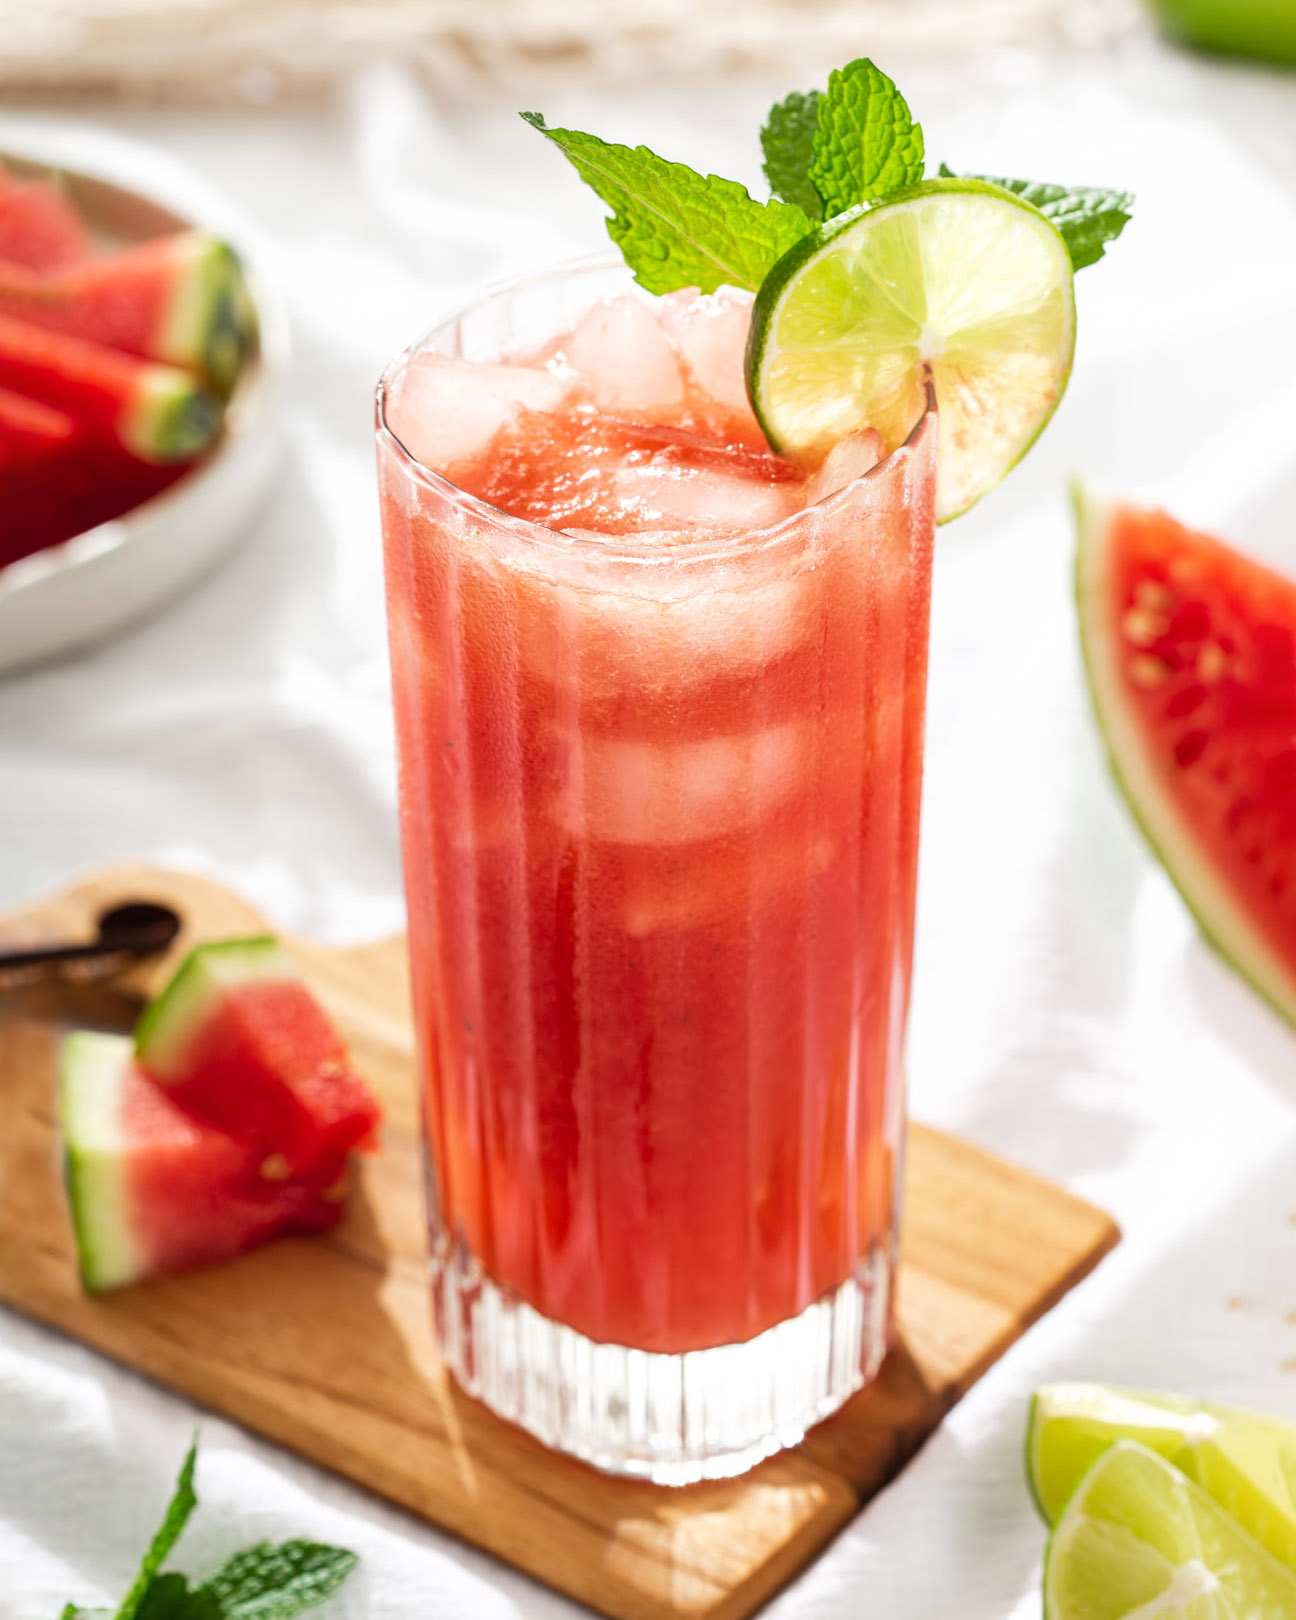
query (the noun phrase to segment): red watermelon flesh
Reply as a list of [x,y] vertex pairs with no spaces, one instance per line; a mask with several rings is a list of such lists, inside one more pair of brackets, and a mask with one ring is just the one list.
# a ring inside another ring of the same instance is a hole
[[114,254],[85,261],[54,274],[42,274],[14,265],[0,264],[0,312],[53,331],[70,333],[135,355],[198,371],[223,394],[232,386],[250,339],[250,304],[236,255],[224,242],[204,232],[190,230],[147,241]]
[[341,1214],[341,1189],[314,1181],[283,1179],[269,1173],[260,1156],[222,1131],[193,1118],[138,1068],[130,1039],[82,1031],[65,1038],[60,1069],[59,1109],[65,1152],[65,1170],[83,1280],[94,1291],[226,1260],[280,1234],[316,1232],[335,1225]]
[[198,378],[183,370],[148,361],[82,338],[55,332],[0,314],[0,386],[66,411],[92,435],[111,438],[139,459],[162,464],[190,459],[210,444],[220,427],[221,405]]
[[351,1071],[344,1043],[273,938],[216,942],[195,948],[142,1019],[136,1033],[136,1054],[143,1068],[191,1112],[266,1153],[279,1154],[291,1173],[326,1177],[340,1169],[350,1151],[374,1146],[381,1111],[365,1084]]
[[[21,461],[33,461],[66,446],[76,437],[76,424],[66,413],[4,389],[0,389],[0,468]],[[0,523],[3,518],[0,508]]]
[[60,270],[90,257],[93,246],[87,228],[76,211],[54,184],[43,179],[17,185],[9,184],[0,189],[0,260],[38,271]]
[[0,454],[0,567],[60,543],[130,511],[167,489],[191,469],[189,462],[160,466],[141,461],[114,445],[75,433],[67,442],[5,462]]
[[1191,531],[1166,514],[1081,497],[1077,584],[1082,637],[1094,701],[1118,780],[1157,854],[1213,944],[1287,1018],[1296,1024],[1296,584],[1208,535]]

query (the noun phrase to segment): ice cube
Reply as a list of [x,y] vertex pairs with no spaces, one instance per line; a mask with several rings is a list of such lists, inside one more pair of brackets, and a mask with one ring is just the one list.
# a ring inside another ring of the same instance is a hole
[[751,414],[744,379],[744,355],[750,320],[751,296],[730,291],[704,295],[689,289],[666,296],[658,306],[661,326],[674,345],[694,386],[728,410],[744,415]]
[[818,470],[806,483],[805,499],[807,506],[826,499],[869,471],[884,457],[885,449],[881,436],[874,429],[863,429],[847,435],[832,448]]
[[388,425],[409,451],[424,465],[446,472],[486,451],[501,431],[513,423],[520,409],[555,411],[572,385],[555,371],[520,365],[482,363],[426,352],[413,358],[394,388],[387,414]]
[[684,397],[683,378],[675,351],[650,307],[637,297],[628,295],[601,303],[591,310],[561,347],[563,355],[600,410],[641,420],[666,418],[680,411]]
[[672,743],[587,736],[576,752],[564,810],[574,829],[600,840],[632,845],[661,845],[709,839],[737,830],[766,814],[797,790],[799,762],[807,752],[804,722],[790,722],[756,731]]
[[775,524],[799,508],[802,494],[793,482],[769,482],[716,468],[656,459],[617,467],[613,479],[613,500],[633,517],[636,528],[692,529],[728,532],[760,529]]
[[758,859],[750,848],[724,849],[686,861],[663,862],[651,856],[637,865],[627,862],[623,923],[630,936],[643,939],[666,929],[707,927],[725,918],[751,918],[756,910],[782,895],[804,896],[808,886],[823,875],[837,854],[837,845],[822,836],[807,844],[803,831],[774,841],[763,836]]

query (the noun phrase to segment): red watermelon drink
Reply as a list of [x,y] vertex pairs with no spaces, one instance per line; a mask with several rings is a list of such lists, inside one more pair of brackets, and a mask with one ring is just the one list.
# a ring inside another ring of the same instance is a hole
[[886,1347],[895,1258],[903,1044],[911,967],[933,526],[970,506],[1025,454],[1062,397],[1074,346],[1073,269],[1096,261],[1130,216],[1123,192],[952,176],[926,179],[922,133],[893,83],[863,58],[773,108],[760,137],[772,196],[524,113],[602,198],[625,269],[574,269],[532,279],[471,307],[396,361],[379,385],[377,421],[412,978],[429,1149],[433,1288],[443,1355],[464,1386],[544,1440],[607,1469],[677,1483],[734,1472],[799,1437],[875,1373]]
[[[620,1468],[697,1475],[714,1458],[748,1460],[841,1401],[883,1355],[891,1285],[904,1019],[909,990],[933,515],[935,421],[923,413],[904,447],[878,464],[873,435],[856,435],[816,479],[770,453],[744,401],[740,366],[750,303],[721,296],[650,301],[624,291],[628,277],[598,269],[528,283],[450,322],[391,368],[379,394],[380,454],[413,979],[434,1183],[433,1264],[443,1350],[466,1385],[552,1442]],[[522,365],[475,362],[525,346],[538,305],[566,332]]]

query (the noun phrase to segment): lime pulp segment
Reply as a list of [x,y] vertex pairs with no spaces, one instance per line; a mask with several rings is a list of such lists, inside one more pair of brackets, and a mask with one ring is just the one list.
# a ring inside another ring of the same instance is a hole
[[1131,1438],[1167,1459],[1218,1502],[1277,1559],[1296,1569],[1296,1426],[1269,1417],[1226,1407],[1204,1405],[1179,1397],[1084,1383],[1061,1383],[1042,1387],[1032,1400],[1027,1439],[1028,1476],[1038,1505],[1046,1520],[1055,1520],[1081,1478],[1103,1451],[1118,1440]]
[[1133,1441],[1121,1441],[1107,1449],[1083,1477],[1058,1520],[1048,1543],[1044,1575],[1044,1620],[1296,1620],[1296,1574],[1277,1561],[1205,1492],[1158,1454]]
[[879,431],[889,451],[903,442],[924,410],[928,374],[935,385],[940,428],[937,515],[942,522],[964,510],[1001,479],[1031,445],[1055,410],[1068,380],[1074,347],[1075,321],[1071,262],[1063,237],[1042,213],[1000,187],[979,180],[930,180],[832,219],[792,248],[767,276],[755,302],[746,360],[748,391],[773,448],[798,458],[821,455],[846,434],[867,426]]

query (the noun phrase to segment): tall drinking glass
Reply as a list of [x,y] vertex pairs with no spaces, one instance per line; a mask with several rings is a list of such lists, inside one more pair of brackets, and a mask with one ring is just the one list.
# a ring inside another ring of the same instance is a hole
[[887,1348],[903,1119],[901,1059],[910,979],[928,634],[936,423],[930,410],[901,448],[844,490],[764,531],[671,544],[565,536],[487,506],[415,460],[390,430],[387,407],[413,354],[426,350],[487,361],[537,347],[629,281],[625,271],[587,265],[522,282],[453,317],[390,367],[377,392],[377,427],[412,981],[427,1141],[432,1288],[441,1350],[462,1386],[543,1440],[608,1470],[677,1483],[732,1473],[798,1438],[874,1374]]

